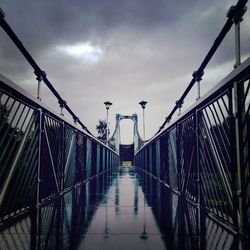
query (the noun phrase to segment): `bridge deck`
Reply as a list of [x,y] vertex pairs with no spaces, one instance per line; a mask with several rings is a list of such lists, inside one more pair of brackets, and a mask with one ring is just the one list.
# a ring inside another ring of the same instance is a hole
[[[136,173],[133,168],[121,168],[121,172],[113,172],[112,183],[106,194],[98,205],[98,209],[94,205],[93,210],[96,210],[95,214],[86,232],[85,236],[81,241],[79,245],[79,249],[151,249],[165,249],[161,234],[151,208],[144,199],[146,199],[142,190],[144,183],[142,179]],[[100,194],[91,194],[92,197]],[[148,193],[149,196],[154,194]]]
[[[67,193],[62,197],[39,208],[36,214],[27,214],[22,217],[12,221],[0,234],[0,249],[100,249],[169,249],[240,249],[240,242],[233,234],[210,219],[205,219],[205,230],[199,237],[196,218],[198,208],[187,203],[150,175],[138,169],[120,167],[100,175],[79,187]],[[62,202],[63,206],[58,205]]]

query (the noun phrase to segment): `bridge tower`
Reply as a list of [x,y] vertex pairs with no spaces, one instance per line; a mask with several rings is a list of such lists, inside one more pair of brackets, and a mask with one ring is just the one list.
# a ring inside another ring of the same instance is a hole
[[133,121],[134,122],[133,137],[133,142],[135,151],[139,149],[143,144],[143,141],[138,131],[138,116],[137,114],[127,115],[116,114],[116,123],[115,130],[113,134],[110,138],[109,143],[110,141],[110,144],[114,145],[115,148],[118,153],[119,153],[119,147],[121,143],[120,130],[120,122],[124,119],[129,119]]

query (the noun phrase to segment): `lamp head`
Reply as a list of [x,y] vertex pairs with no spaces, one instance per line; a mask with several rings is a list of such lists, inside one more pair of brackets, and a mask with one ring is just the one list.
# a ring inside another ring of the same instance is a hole
[[112,104],[110,101],[105,101],[107,102],[104,102],[106,109],[108,110]]
[[145,109],[147,102],[147,101],[142,100],[142,101],[138,103],[141,105],[142,109]]

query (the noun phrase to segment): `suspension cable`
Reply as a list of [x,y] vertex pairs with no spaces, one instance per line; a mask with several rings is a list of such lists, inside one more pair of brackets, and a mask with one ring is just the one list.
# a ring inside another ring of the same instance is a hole
[[20,40],[8,24],[4,18],[5,17],[4,13],[0,8],[0,25],[2,28],[13,42],[23,55],[32,67],[34,69],[34,73],[37,77],[37,79],[41,79],[47,86],[53,94],[57,99],[60,107],[66,109],[72,117],[74,121],[75,122],[79,123],[82,128],[92,135],[90,131],[87,128],[75,114],[68,105],[67,103],[60,95],[48,79],[46,74],[45,71],[41,70],[41,69],[24,46]]
[[186,97],[194,85],[202,76],[207,65],[213,56],[223,40],[231,28],[234,23],[234,22],[238,22],[242,17],[244,14],[246,10],[246,4],[249,0],[239,0],[236,5],[237,6],[232,6],[229,10],[227,14],[227,18],[228,18],[224,26],[219,34],[215,40],[211,48],[202,62],[200,66],[197,71],[194,72],[192,76],[193,76],[188,86],[185,90],[181,96],[179,100],[176,101],[176,104],[170,113],[165,119],[165,120],[155,135],[161,132],[161,131],[165,126],[171,119],[175,112],[180,108],[180,103],[181,105],[183,104]]

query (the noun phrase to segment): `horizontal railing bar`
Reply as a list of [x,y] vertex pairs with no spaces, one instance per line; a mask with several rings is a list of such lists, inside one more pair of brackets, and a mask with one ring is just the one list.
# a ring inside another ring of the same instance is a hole
[[[41,107],[44,111],[43,113],[52,118],[57,120],[58,122],[67,124],[69,127],[79,132],[84,134],[90,138],[97,142],[106,148],[108,148],[106,144],[97,139],[94,135],[90,134],[85,130],[86,131],[78,129],[75,124],[66,118],[61,116],[60,117],[58,112],[57,114],[52,108],[47,106],[46,104],[32,96],[27,92],[15,83],[0,73],[0,89],[2,88],[3,93],[6,94],[12,98],[21,102],[25,105],[30,107],[36,110]],[[113,149],[110,148],[108,149],[117,154]]]
[[[169,130],[179,122],[183,121],[194,112],[201,109],[204,105],[208,105],[213,102],[213,101],[219,97],[223,96],[228,90],[229,85],[233,86],[234,81],[236,81],[250,70],[250,57],[249,57],[235,69],[230,73],[223,79],[212,89],[209,91],[202,97],[196,102],[183,112],[181,116],[179,116],[171,122],[171,124],[160,133],[156,134],[149,140],[145,143],[145,145],[136,152],[136,154],[140,152],[144,147],[154,141],[161,136],[164,132]],[[220,92],[220,95],[217,94]],[[248,77],[245,78],[248,79]]]

